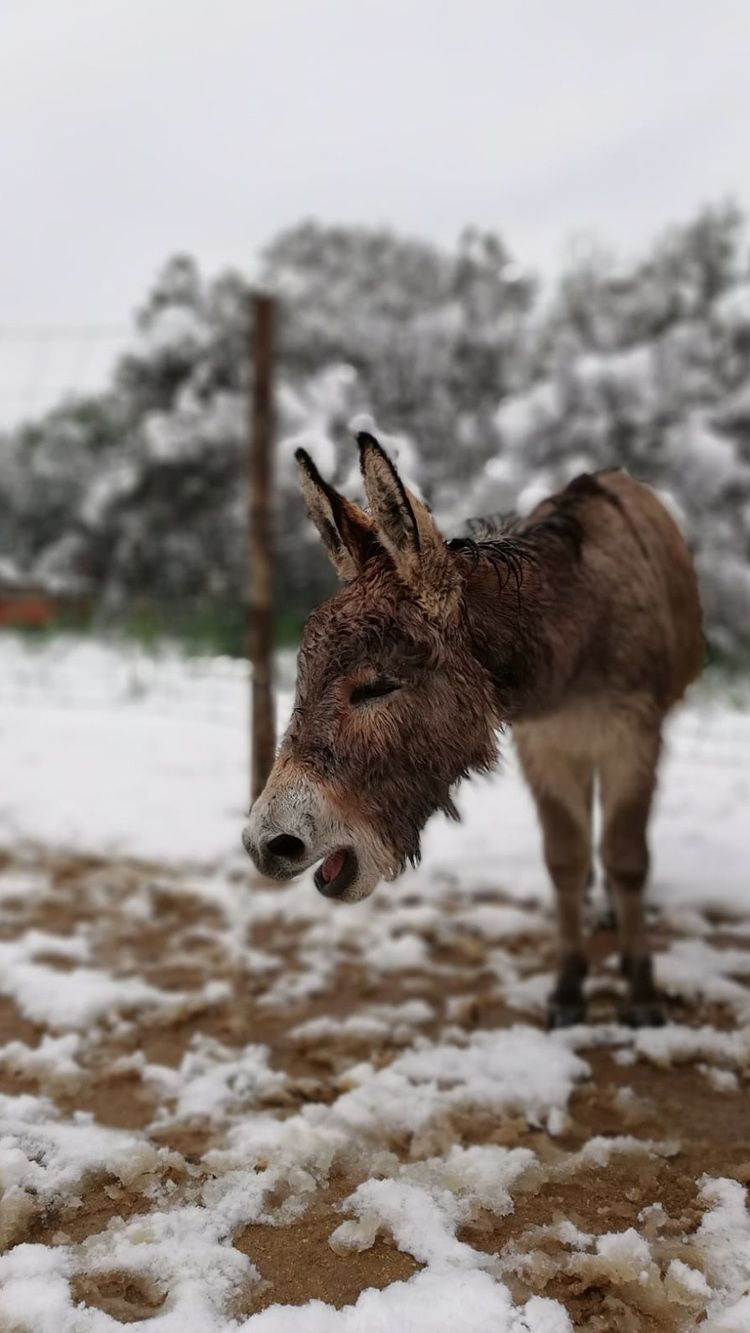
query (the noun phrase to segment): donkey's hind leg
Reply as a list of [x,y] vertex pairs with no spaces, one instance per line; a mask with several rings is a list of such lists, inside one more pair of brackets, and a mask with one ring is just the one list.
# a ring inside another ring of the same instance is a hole
[[531,725],[514,729],[524,773],[534,795],[543,834],[545,861],[556,891],[559,934],[559,957],[556,983],[549,1000],[548,1019],[550,1027],[568,1026],[585,1020],[585,1005],[582,987],[588,968],[583,948],[583,912],[585,888],[591,869],[592,764],[581,755],[572,755],[546,737],[541,729]]
[[601,856],[618,921],[623,971],[628,983],[628,994],[621,1016],[631,1026],[659,1025],[665,1021],[653,980],[652,963],[644,921],[643,892],[649,866],[647,827],[655,786],[660,744],[659,730],[635,727],[627,730],[619,729],[601,760],[600,776],[603,825]]

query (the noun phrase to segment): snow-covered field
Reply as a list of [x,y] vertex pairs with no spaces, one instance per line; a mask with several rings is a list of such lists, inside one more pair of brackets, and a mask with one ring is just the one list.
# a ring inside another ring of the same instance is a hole
[[36,1333],[99,1333],[139,1319],[147,1330],[200,1333],[241,1328],[266,1333],[410,1333],[543,1333],[750,1328],[750,1225],[744,1190],[750,1175],[750,875],[750,710],[701,694],[672,722],[654,825],[653,926],[672,1022],[663,1030],[632,1033],[613,1022],[619,987],[611,934],[592,939],[591,1027],[548,1036],[541,1026],[554,951],[551,904],[531,805],[506,740],[502,772],[464,788],[460,826],[437,820],[427,829],[422,866],[355,907],[332,904],[316,895],[310,877],[285,889],[258,882],[239,845],[247,787],[247,680],[242,664],[161,658],[68,641],[31,649],[10,637],[0,645],[0,964],[0,1329]]

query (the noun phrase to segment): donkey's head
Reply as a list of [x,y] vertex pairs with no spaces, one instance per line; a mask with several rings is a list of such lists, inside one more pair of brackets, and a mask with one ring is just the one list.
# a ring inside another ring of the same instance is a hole
[[309,616],[301,645],[294,712],[266,787],[254,805],[243,838],[249,854],[263,873],[286,880],[319,861],[314,883],[324,895],[353,902],[370,894],[380,878],[391,879],[419,855],[419,835],[428,817],[438,809],[454,814],[450,787],[471,769],[487,767],[496,756],[492,692],[485,673],[472,654],[464,601],[465,566],[446,547],[427,507],[406,489],[389,459],[371,435],[358,436],[362,470],[370,513],[344,498],[322,479],[305,451],[297,453],[304,499],[344,587]]

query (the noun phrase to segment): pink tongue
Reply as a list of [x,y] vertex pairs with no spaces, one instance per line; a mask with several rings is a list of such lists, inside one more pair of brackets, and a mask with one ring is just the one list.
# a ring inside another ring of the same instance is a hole
[[321,872],[323,880],[328,883],[334,880],[339,874],[343,866],[345,854],[343,850],[338,850],[330,855],[322,862]]

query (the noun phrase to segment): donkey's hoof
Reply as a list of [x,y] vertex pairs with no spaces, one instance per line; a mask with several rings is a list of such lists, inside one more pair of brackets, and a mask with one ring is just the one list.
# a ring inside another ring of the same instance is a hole
[[653,1027],[660,1027],[665,1025],[666,1019],[662,1006],[656,1001],[649,1001],[645,1002],[628,1002],[621,1008],[620,1019],[622,1023],[632,1028]]
[[554,1030],[573,1026],[584,1023],[586,1018],[585,1006],[583,1002],[569,1003],[553,1002],[549,1004],[547,1014],[547,1030]]

